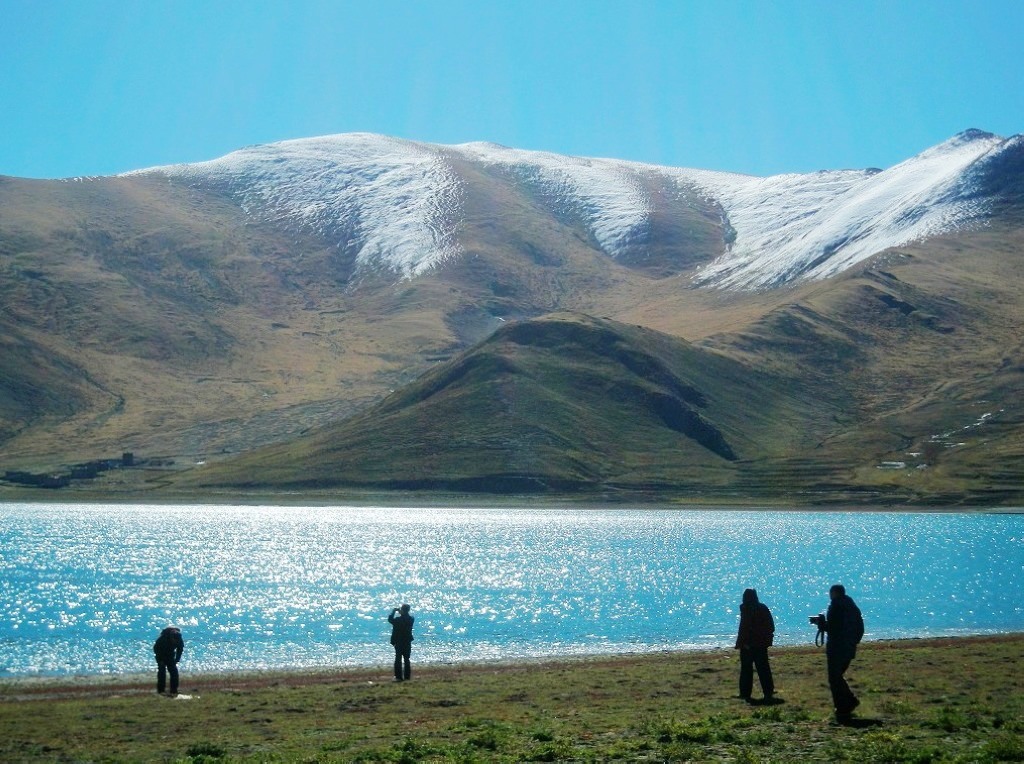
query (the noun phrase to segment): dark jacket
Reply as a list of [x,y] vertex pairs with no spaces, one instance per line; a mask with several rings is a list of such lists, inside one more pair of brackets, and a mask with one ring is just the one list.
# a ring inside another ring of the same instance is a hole
[[853,599],[846,594],[842,594],[831,601],[826,614],[825,630],[828,634],[827,649],[839,650],[853,652],[864,636],[864,624],[861,612]]
[[754,648],[766,648],[772,645],[775,630],[773,618],[768,607],[757,600],[756,595],[749,595],[745,593],[743,602],[740,607],[740,620],[735,648],[739,649],[747,647]]
[[180,660],[184,647],[184,642],[179,628],[173,627],[167,627],[161,633],[153,645],[153,650],[157,660],[163,663],[176,663]]
[[407,612],[403,612],[397,615],[393,612],[388,616],[388,620],[392,625],[392,632],[390,643],[394,646],[409,646],[414,638],[412,632],[415,618]]

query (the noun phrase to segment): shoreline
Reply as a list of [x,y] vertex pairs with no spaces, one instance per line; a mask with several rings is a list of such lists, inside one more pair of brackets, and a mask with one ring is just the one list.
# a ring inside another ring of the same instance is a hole
[[[544,656],[491,661],[475,660],[460,662],[414,663],[417,677],[449,679],[454,676],[540,672],[578,667],[626,667],[675,656],[688,659],[719,658],[733,654],[730,645],[688,650],[659,650],[646,652]],[[191,672],[183,667],[181,685],[183,692],[193,693],[275,687],[300,687],[314,685],[350,683],[378,684],[391,682],[392,667],[388,661],[372,666],[330,666]],[[119,674],[86,674],[43,676],[0,677],[0,703],[62,698],[115,696],[151,693],[156,668],[151,672]],[[944,648],[975,645],[1020,642],[1024,652],[1024,632],[1003,632],[988,634],[867,640],[858,647],[858,654],[916,647]],[[773,646],[771,656],[820,652],[824,656],[823,648],[812,644]]]
[[991,504],[864,503],[836,500],[811,501],[777,497],[731,497],[727,500],[707,497],[611,497],[598,495],[578,496],[512,496],[453,494],[368,493],[364,494],[270,493],[263,492],[203,495],[155,495],[78,491],[40,495],[37,490],[0,489],[0,504],[63,505],[214,506],[223,507],[338,508],[415,508],[581,510],[710,511],[735,512],[759,511],[776,512],[849,512],[927,514],[1024,514],[1024,504]]

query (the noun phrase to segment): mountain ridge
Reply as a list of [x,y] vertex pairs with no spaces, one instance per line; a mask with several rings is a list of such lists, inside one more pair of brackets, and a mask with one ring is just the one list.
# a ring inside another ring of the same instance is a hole
[[520,150],[482,143],[442,146],[363,133],[294,140],[247,148],[207,162],[141,170],[128,175],[158,173],[174,178],[229,184],[247,209],[263,208],[268,216],[280,215],[319,230],[364,231],[355,260],[364,268],[376,263],[408,279],[465,252],[458,242],[464,188],[455,163],[470,162],[485,170],[507,174],[516,185],[539,187],[559,213],[579,218],[602,252],[614,258],[624,254],[635,239],[643,239],[656,203],[647,185],[653,179],[677,195],[700,194],[721,210],[731,235],[726,252],[696,275],[697,284],[727,288],[758,289],[833,275],[882,250],[976,223],[987,210],[984,187],[970,171],[980,162],[994,162],[1001,153],[1021,151],[1021,135],[1006,139],[972,128],[885,171],[848,170],[772,176],[768,178]]

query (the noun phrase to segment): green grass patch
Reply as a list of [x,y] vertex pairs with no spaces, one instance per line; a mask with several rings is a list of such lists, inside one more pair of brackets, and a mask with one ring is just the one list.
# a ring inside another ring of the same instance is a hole
[[0,682],[0,761],[9,762],[303,762],[612,762],[713,761],[752,762],[826,761],[849,762],[1024,762],[1024,699],[1017,685],[1024,653],[1024,635],[1002,637],[865,643],[847,675],[862,701],[853,726],[837,726],[832,719],[823,652],[810,647],[775,649],[772,654],[781,703],[767,706],[749,705],[734,697],[738,663],[733,650],[621,657],[516,665],[419,667],[415,681],[399,684],[387,681],[388,669],[306,674],[183,676],[182,692],[192,697],[174,700],[157,696],[147,682]]

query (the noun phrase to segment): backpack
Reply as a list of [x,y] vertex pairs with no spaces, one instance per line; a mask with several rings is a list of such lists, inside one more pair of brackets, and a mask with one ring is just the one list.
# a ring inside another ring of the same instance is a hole
[[860,610],[851,600],[851,618],[850,631],[855,643],[858,644],[862,641],[865,631],[864,621]]
[[775,624],[769,608],[762,603],[758,603],[755,613],[755,617],[757,625],[757,631],[766,643],[766,646],[772,646],[774,638]]

